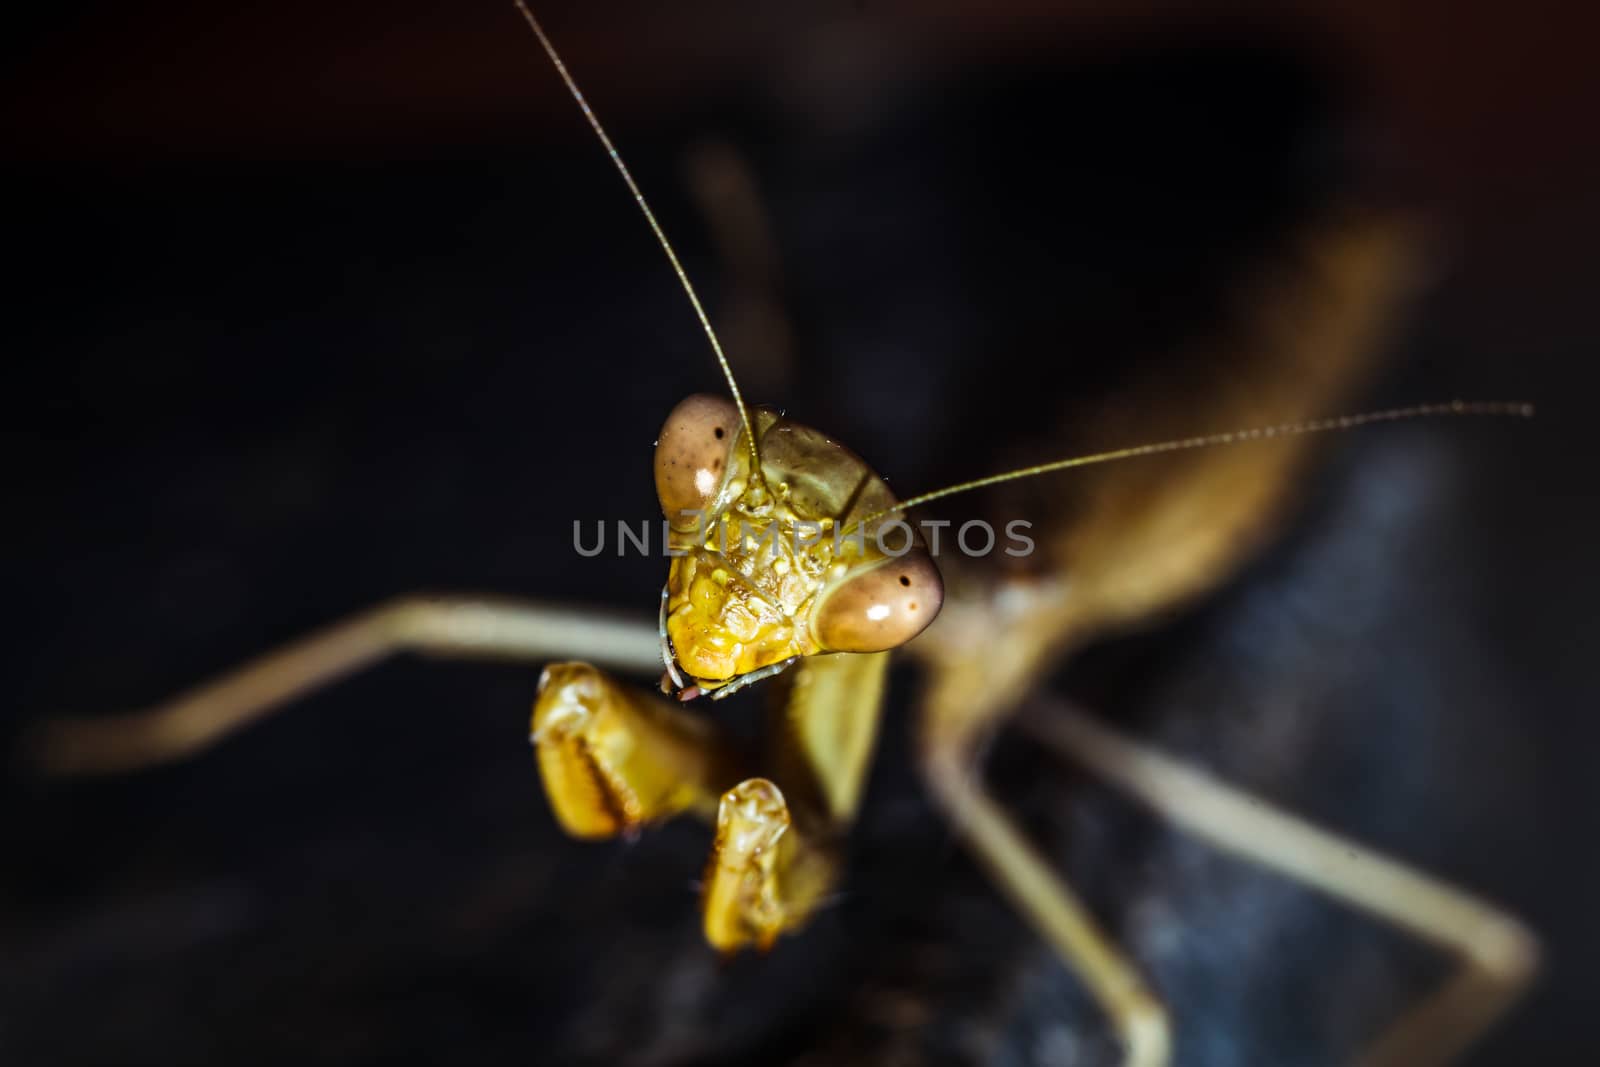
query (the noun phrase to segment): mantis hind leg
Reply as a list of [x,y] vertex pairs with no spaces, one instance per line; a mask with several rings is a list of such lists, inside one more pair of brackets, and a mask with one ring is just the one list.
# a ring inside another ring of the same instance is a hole
[[1225,851],[1285,875],[1454,953],[1462,962],[1459,971],[1434,993],[1405,1013],[1356,1058],[1365,1067],[1417,1067],[1448,1062],[1462,1053],[1519,998],[1537,970],[1538,941],[1519,921],[1482,900],[1295,817],[1114,732],[1073,708],[1053,704],[1021,716],[1020,725],[1040,743],[1082,764],[1178,826]]
[[121,773],[182,759],[205,749],[289,703],[403,650],[432,655],[540,660],[580,656],[624,670],[653,671],[661,666],[658,631],[653,624],[594,615],[581,609],[499,599],[459,597],[409,597],[358,614],[259,657],[147,710],[126,715],[46,720],[32,740],[30,754],[36,766],[55,775]]
[[1051,945],[1069,969],[1077,974],[1116,1030],[1123,1044],[1125,1067],[1160,1067],[1170,1060],[1172,1039],[1166,1011],[1132,964],[1097,924],[1069,884],[1049,866],[977,780],[970,742],[955,733],[929,733],[924,739],[920,760],[930,790],[981,865],[988,871],[998,888]]

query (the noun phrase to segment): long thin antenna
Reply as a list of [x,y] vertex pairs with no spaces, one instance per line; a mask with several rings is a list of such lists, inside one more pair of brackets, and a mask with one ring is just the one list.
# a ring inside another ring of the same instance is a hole
[[1369,424],[1425,417],[1452,416],[1504,416],[1528,418],[1534,415],[1533,404],[1518,402],[1469,402],[1457,400],[1450,402],[1417,405],[1350,415],[1344,415],[1206,435],[1148,444],[1065,459],[1005,472],[918,495],[875,513],[851,525],[850,530],[867,525],[888,515],[946,497],[1006,482],[1067,469],[1156,454],[1350,429]]
[[555,67],[565,85],[615,165],[667,257],[689,300],[709,340],[712,349],[726,380],[743,425],[750,455],[752,480],[759,482],[763,479],[754,425],[723,349],[697,293],[679,259],[631,173],[544,30],[524,0],[513,1]]

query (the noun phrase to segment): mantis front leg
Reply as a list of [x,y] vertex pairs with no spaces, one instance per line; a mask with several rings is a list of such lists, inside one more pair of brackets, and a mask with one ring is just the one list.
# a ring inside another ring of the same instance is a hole
[[889,653],[824,655],[805,659],[775,686],[769,732],[769,768],[776,781],[757,778],[742,783],[723,797],[717,817],[717,835],[707,875],[704,908],[706,939],[727,952],[751,945],[767,949],[779,935],[803,926],[834,890],[842,864],[839,846],[856,812],[879,725]]
[[738,780],[739,759],[713,723],[660,698],[613,681],[589,664],[569,663],[547,666],[541,678],[530,733],[546,793],[558,820],[569,835],[590,840],[636,833],[641,827],[687,812],[714,818],[721,794]]
[[689,812],[714,821],[716,832],[704,882],[703,919],[707,941],[727,953],[749,946],[769,948],[779,936],[803,926],[834,889],[841,867],[840,841],[856,811],[876,734],[887,666],[887,654],[826,656],[807,659],[773,688],[768,751],[763,761],[742,759],[713,724],[679,705],[613,681],[588,664],[560,664],[547,669],[533,716],[533,737],[544,786],[563,828],[576,837],[605,838],[635,832],[647,825]]

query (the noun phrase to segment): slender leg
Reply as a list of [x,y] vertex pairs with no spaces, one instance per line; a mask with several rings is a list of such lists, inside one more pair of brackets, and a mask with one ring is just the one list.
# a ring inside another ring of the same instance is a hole
[[1535,937],[1517,920],[1485,902],[1286,813],[1272,810],[1258,799],[1224,785],[1208,775],[1113,733],[1076,709],[1055,705],[1022,716],[1021,726],[1044,744],[1082,763],[1169,820],[1219,848],[1293,878],[1457,954],[1463,968],[1432,995],[1406,1013],[1357,1058],[1365,1067],[1411,1067],[1448,1062],[1466,1049],[1518,999],[1538,968],[1538,946]]
[[30,751],[38,767],[55,774],[120,773],[181,759],[262,718],[288,702],[371,665],[397,651],[410,650],[432,655],[534,659],[582,656],[623,670],[650,671],[660,667],[659,638],[653,623],[598,617],[577,608],[478,598],[413,597],[399,600],[340,622],[247,663],[151,709],[113,718],[60,718],[43,723]]
[[1132,964],[1101,929],[1069,885],[1030,844],[978,780],[978,742],[1018,705],[1054,651],[1040,636],[1039,613],[1052,611],[1059,598],[1049,587],[1031,598],[1026,588],[1016,588],[1006,613],[994,615],[984,603],[947,602],[941,620],[911,649],[922,654],[929,669],[928,685],[919,709],[919,763],[932,795],[1000,890],[1055,950],[1066,967],[1078,976],[1120,1036],[1127,1067],[1160,1067],[1170,1060],[1172,1040],[1166,1011]]
[[923,769],[933,795],[1006,897],[1045,937],[1064,961],[1082,980],[1123,1041],[1126,1067],[1162,1067],[1171,1056],[1171,1037],[1166,1011],[1135,969],[1099,927],[1072,889],[1044,860],[975,779],[969,747],[947,733],[926,738],[922,754]]

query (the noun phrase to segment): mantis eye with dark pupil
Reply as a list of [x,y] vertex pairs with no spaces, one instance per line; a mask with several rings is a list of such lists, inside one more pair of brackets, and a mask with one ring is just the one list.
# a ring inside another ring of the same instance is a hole
[[926,551],[919,548],[899,558],[888,559],[870,569],[848,577],[823,595],[812,617],[812,634],[827,651],[864,653],[883,651],[901,646],[920,634],[938,616],[943,600],[942,576]]
[[654,458],[655,479],[658,498],[665,516],[675,529],[693,528],[698,525],[702,514],[717,494],[724,480],[741,424],[737,408],[731,401],[715,395],[697,394],[684,399],[670,413],[658,437]]

